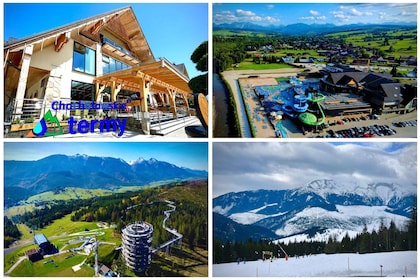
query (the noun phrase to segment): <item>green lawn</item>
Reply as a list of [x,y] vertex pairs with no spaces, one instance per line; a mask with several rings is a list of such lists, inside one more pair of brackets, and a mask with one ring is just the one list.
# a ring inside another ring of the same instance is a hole
[[233,70],[259,70],[278,69],[284,69],[288,68],[293,69],[298,69],[295,67],[291,66],[287,64],[281,63],[266,63],[268,64],[263,63],[257,64],[252,62],[246,61],[239,64],[238,67],[233,68]]
[[[92,277],[94,273],[93,268],[86,266],[82,266],[80,271],[74,272],[71,267],[81,263],[82,263],[86,256],[69,253],[63,254],[40,260],[36,262],[32,262],[28,260],[23,261],[10,275],[16,277],[52,277],[50,276],[59,277],[73,276],[76,277]],[[54,260],[52,262],[45,263],[50,260]],[[72,257],[68,257],[72,255]]]
[[14,206],[7,209],[4,214],[5,216],[10,217],[23,214],[27,212],[33,211],[36,207],[34,203],[30,203],[32,204],[27,204],[18,206]]
[[109,195],[113,194],[113,192],[109,190],[99,189],[94,189],[92,190],[73,187],[67,187],[62,192],[56,193],[51,191],[42,193],[31,197],[27,199],[27,202],[40,201],[64,200],[79,199],[85,199],[93,197]]
[[[389,45],[384,45],[384,36],[377,36],[372,40],[364,40],[368,38],[372,38],[373,33],[368,32],[362,33],[360,31],[356,31],[340,32],[327,35],[326,37],[333,37],[335,38],[342,37],[346,43],[368,48],[376,48],[385,51],[387,57],[393,56],[394,57],[399,58],[400,56],[409,55],[417,56],[417,51],[416,30],[398,30],[396,31],[391,31],[383,32],[390,38],[388,41]],[[413,38],[394,38],[397,36],[410,36]],[[388,52],[388,51],[391,45],[395,50]]]

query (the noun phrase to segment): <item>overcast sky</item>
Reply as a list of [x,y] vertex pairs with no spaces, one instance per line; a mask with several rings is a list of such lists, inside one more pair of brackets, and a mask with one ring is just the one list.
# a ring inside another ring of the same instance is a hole
[[417,181],[417,148],[416,143],[385,143],[381,142],[375,143],[353,143],[297,142],[277,143],[271,142],[265,143],[253,142],[249,143],[221,142],[213,144],[213,198],[226,193],[248,190],[269,189],[287,189],[304,186],[314,180],[321,179],[332,179],[338,182],[355,182],[363,185],[373,182],[396,183],[411,191],[416,191]]
[[318,24],[323,24],[330,23],[338,25],[361,23],[372,23],[417,22],[417,3],[410,3],[344,3],[339,3],[219,3],[213,5],[213,24],[240,22],[248,22],[260,25],[285,25],[297,23]]

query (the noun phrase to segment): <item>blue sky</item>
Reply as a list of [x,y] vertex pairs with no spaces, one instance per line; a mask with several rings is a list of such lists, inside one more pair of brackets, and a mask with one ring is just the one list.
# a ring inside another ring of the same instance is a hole
[[370,183],[396,183],[408,191],[416,192],[417,186],[417,144],[413,142],[334,142],[330,143],[322,142],[290,142],[282,143],[270,142],[266,143],[252,142],[248,143],[244,142],[238,143],[213,143],[213,197],[226,193],[248,190],[267,189],[290,189],[303,186],[315,180],[322,179],[332,179],[339,183],[366,186]]
[[249,22],[261,25],[285,25],[297,23],[318,24],[333,23],[331,24],[340,25],[358,23],[374,23],[397,22],[417,22],[417,3],[411,3],[406,4],[398,3],[383,3],[379,4],[373,3],[364,3],[360,4],[346,3],[264,3],[253,4],[245,3],[241,4],[233,3],[218,3],[213,5],[213,24],[240,22]]
[[208,40],[208,3],[161,3],[157,4],[147,3],[123,3],[119,4],[105,3],[96,4],[90,3],[68,3],[64,4],[50,3],[39,4],[33,3],[10,3],[4,5],[4,39],[6,40],[11,36],[19,39],[90,17],[128,6],[132,7],[154,55],[156,59],[160,57],[165,57],[170,61],[178,64],[185,63],[190,78],[203,74],[195,69],[195,64],[191,61],[190,57],[194,50],[203,42]]
[[165,161],[181,167],[185,167],[198,170],[208,170],[208,144],[205,142],[191,142],[187,143],[183,142],[12,142],[8,143],[4,143],[4,160],[37,160],[53,154],[63,154],[67,155],[84,154],[91,156],[99,156],[119,158],[123,159],[128,162],[135,160],[141,157],[147,159],[154,158],[161,161]]

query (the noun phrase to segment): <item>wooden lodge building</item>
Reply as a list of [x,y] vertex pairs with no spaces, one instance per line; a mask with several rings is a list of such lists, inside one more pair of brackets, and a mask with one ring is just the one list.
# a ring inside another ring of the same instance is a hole
[[188,85],[189,77],[184,64],[175,65],[164,58],[156,59],[150,47],[131,7],[126,7],[60,27],[21,39],[5,42],[4,49],[4,114],[5,126],[13,131],[13,124],[20,124],[20,129],[32,129],[35,121],[41,119],[49,109],[61,121],[73,116],[80,118],[97,117],[104,114],[103,110],[94,110],[83,107],[74,107],[52,111],[53,101],[65,104],[88,104],[94,102],[98,104],[111,103],[126,104],[124,111],[116,110],[110,113],[125,114],[141,123],[142,130],[149,125],[153,114],[157,112],[165,112],[173,118],[190,115],[188,100],[192,93]]
[[[417,86],[404,85],[393,80],[390,74],[384,73],[371,73],[351,71],[352,72],[342,72],[330,73],[321,80],[321,90],[330,94],[325,103],[326,111],[345,113],[360,112],[372,113],[372,110],[377,113],[398,112],[403,113],[417,108]],[[350,95],[352,98],[345,98]],[[343,99],[339,102],[335,100]]]

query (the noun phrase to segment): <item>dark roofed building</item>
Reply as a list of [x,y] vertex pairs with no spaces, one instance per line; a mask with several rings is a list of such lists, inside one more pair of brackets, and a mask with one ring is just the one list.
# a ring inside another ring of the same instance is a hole
[[42,259],[43,257],[40,253],[38,249],[34,248],[32,249],[28,249],[30,250],[25,251],[25,255],[27,256],[30,261],[34,262]]
[[47,255],[54,254],[58,252],[58,249],[52,244],[49,241],[44,234],[38,234],[34,236],[34,241],[39,247],[39,251],[41,255]]
[[[365,101],[370,103],[373,108],[382,111],[402,110],[405,105],[402,103],[408,99],[404,97],[404,85],[396,82],[389,73],[377,73],[355,72],[344,72],[340,73],[329,73],[325,78],[321,79],[321,89],[331,94],[352,93],[364,98]],[[410,98],[409,103],[414,98]]]
[[387,73],[377,73],[355,72],[343,72],[339,73],[331,73],[325,78],[321,80],[321,89],[331,93],[359,93],[365,88],[377,88],[379,85],[387,83],[395,83],[391,75]]
[[396,107],[400,104],[403,99],[402,94],[402,84],[398,83],[387,83],[383,84],[380,84],[377,89],[369,92],[369,101],[373,104],[383,109],[386,107]]

